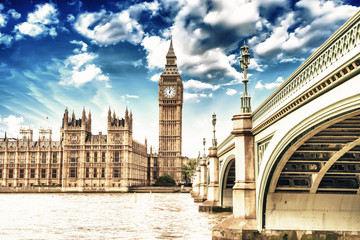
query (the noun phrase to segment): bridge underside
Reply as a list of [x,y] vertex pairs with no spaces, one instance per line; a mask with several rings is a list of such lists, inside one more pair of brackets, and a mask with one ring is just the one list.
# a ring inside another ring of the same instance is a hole
[[275,174],[266,200],[265,229],[284,230],[309,230],[332,231],[360,231],[360,114],[353,115],[344,119],[333,120],[333,124],[328,122],[302,139],[300,145],[296,149],[292,148],[283,158],[278,166],[283,166],[279,174]]
[[276,186],[275,192],[296,192],[319,193],[329,193],[360,194],[359,186],[360,168],[360,115],[358,115],[344,120],[326,128],[310,138],[304,143],[291,155],[282,171]]
[[220,193],[222,198],[221,201],[221,207],[226,208],[233,207],[233,188],[235,180],[235,160],[233,159],[227,164],[226,168],[222,183],[221,184],[221,193]]

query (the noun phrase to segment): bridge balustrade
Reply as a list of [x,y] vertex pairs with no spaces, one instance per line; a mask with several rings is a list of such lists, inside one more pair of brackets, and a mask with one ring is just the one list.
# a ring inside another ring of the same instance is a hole
[[307,89],[315,84],[319,79],[319,75],[326,75],[327,70],[332,70],[336,67],[340,60],[347,59],[350,57],[353,49],[359,46],[360,42],[360,27],[359,16],[355,15],[350,21],[350,23],[341,28],[316,51],[267,98],[253,113],[253,118],[254,128],[269,118],[288,103]]

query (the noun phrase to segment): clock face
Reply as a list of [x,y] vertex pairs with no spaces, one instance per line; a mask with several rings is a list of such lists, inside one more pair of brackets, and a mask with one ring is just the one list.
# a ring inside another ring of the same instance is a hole
[[168,98],[172,98],[176,95],[176,91],[175,87],[171,86],[167,86],[164,90],[164,96]]

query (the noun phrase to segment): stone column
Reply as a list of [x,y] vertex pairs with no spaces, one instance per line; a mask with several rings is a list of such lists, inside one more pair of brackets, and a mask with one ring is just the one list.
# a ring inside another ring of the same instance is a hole
[[243,219],[245,223],[242,228],[244,230],[257,230],[256,217],[256,196],[255,177],[254,154],[254,138],[251,132],[252,126],[252,120],[251,113],[241,113],[237,115],[234,115],[232,119],[233,123],[233,133],[235,136],[235,184],[233,188],[233,217]]
[[8,186],[7,183],[8,185],[7,181],[8,171],[9,157],[9,153],[7,151],[8,145],[8,141],[9,140],[5,139],[5,145],[6,143],[5,147],[4,158],[4,162],[3,177],[2,186]]
[[196,168],[195,171],[193,178],[192,189],[191,193],[192,197],[196,197],[199,193],[198,182],[198,168]]
[[200,192],[198,198],[198,202],[202,202],[206,200],[207,194],[207,171],[206,162],[206,158],[202,157],[200,161],[200,174],[201,178],[200,185]]
[[219,201],[219,161],[217,155],[217,147],[210,147],[209,150],[209,157],[210,181],[208,189],[207,200],[208,201],[217,206]]
[[202,212],[207,212],[220,211],[218,210],[222,207],[219,207],[219,163],[217,155],[217,148],[218,147],[214,146],[209,148],[209,173],[210,181],[209,185],[207,189],[207,199],[203,204],[199,206],[199,211]]
[[200,190],[201,176],[201,172],[199,164],[196,169],[196,181],[195,190],[193,190],[197,193],[195,194],[198,195],[200,194]]
[[24,171],[25,177],[24,175],[25,179],[25,183],[24,185],[25,187],[29,186],[30,170],[29,168],[30,162],[29,140],[27,140],[27,149],[25,155],[26,153],[25,162],[25,173]]

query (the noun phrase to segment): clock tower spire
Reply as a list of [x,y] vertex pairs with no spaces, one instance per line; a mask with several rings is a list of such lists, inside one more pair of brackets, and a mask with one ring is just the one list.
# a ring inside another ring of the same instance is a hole
[[[162,74],[162,76],[165,75],[163,76],[179,75],[180,77],[177,66],[177,61],[176,63],[177,58],[174,51],[172,42],[172,38],[171,36],[170,44],[168,52],[166,56],[166,62],[164,70]],[[163,80],[163,79],[164,78],[160,79]],[[180,80],[181,82],[181,77]]]
[[159,176],[166,174],[172,175],[176,182],[180,182],[182,179],[182,132],[182,116],[183,94],[183,83],[177,67],[177,60],[173,46],[173,42],[171,37],[169,49],[167,54],[165,67],[160,79],[158,91],[159,105]]

